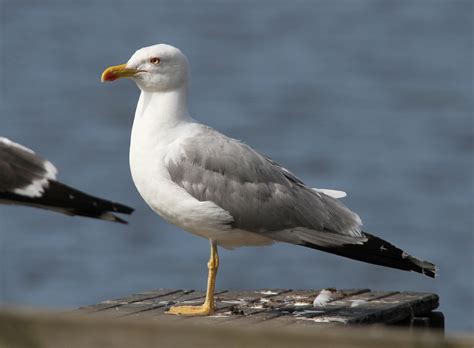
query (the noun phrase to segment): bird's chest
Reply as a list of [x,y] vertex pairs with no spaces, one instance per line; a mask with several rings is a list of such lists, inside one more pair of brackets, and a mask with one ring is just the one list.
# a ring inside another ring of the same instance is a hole
[[139,192],[145,201],[154,209],[157,204],[157,202],[162,194],[162,188],[165,182],[169,182],[169,176],[164,165],[164,153],[157,144],[150,142],[144,141],[145,139],[132,136],[129,158],[131,174],[136,187]]
[[142,197],[149,206],[157,213],[170,222],[182,226],[177,219],[183,209],[181,204],[189,200],[189,194],[171,180],[168,169],[166,164],[173,152],[173,141],[168,133],[161,134],[157,133],[150,135],[146,129],[136,128],[135,124],[132,133],[129,158],[132,177],[136,187]]

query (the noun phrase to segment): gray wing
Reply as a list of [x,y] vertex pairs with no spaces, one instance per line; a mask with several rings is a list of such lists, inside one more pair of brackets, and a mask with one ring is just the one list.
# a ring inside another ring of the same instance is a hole
[[49,162],[37,155],[31,150],[23,146],[13,142],[5,138],[0,138],[0,192],[11,192],[26,187],[35,181],[50,178],[54,178],[56,171],[53,165]]
[[313,191],[294,175],[273,161],[259,154],[250,147],[236,140],[227,137],[209,128],[204,128],[200,134],[186,139],[183,143],[180,156],[167,164],[172,181],[184,188],[187,192],[200,201],[211,201],[229,212],[234,219],[232,227],[253,232],[271,235],[278,235],[277,231],[288,230],[301,230],[303,234],[312,231],[327,232],[354,237],[361,237],[359,217],[334,198]]

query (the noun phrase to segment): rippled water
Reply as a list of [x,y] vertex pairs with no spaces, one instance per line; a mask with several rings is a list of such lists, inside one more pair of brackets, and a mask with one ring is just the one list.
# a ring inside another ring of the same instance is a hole
[[58,166],[61,180],[81,189],[130,204],[137,209],[128,226],[62,216],[34,209],[0,206],[0,299],[2,303],[71,308],[157,287],[204,289],[208,243],[167,224],[144,204],[133,186],[128,169],[129,134],[138,91],[132,83],[123,80],[109,86],[98,83],[100,74],[105,66],[124,62],[139,47],[165,41],[181,48],[191,61],[193,79],[190,105],[194,117],[236,138],[241,139],[286,166],[312,186],[345,189],[350,195],[344,201],[362,217],[366,230],[395,243],[415,255],[437,263],[441,275],[435,281],[419,275],[369,265],[299,247],[281,244],[270,247],[222,251],[218,288],[278,288],[365,287],[380,290],[401,290],[438,292],[449,330],[473,330],[473,211],[472,28],[472,3],[468,1],[350,1],[242,2],[230,6],[215,2],[142,1],[115,3],[41,1],[1,1],[1,78],[0,133],[35,149]]

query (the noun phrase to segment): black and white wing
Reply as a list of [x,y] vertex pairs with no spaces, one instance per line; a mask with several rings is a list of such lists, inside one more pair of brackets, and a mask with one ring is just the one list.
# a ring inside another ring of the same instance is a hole
[[77,215],[124,223],[127,222],[112,213],[132,214],[133,209],[124,205],[92,196],[56,181],[57,170],[53,164],[37,155],[30,149],[0,136],[0,202],[7,204],[17,204],[31,206],[55,211],[68,215]]

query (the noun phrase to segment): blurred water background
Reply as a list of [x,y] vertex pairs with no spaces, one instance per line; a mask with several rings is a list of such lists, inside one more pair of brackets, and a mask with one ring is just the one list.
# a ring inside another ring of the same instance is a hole
[[412,273],[378,267],[295,246],[281,244],[269,247],[221,251],[218,289],[357,287],[385,290],[425,291],[439,293],[448,330],[473,330],[474,285],[473,269],[473,208],[472,1],[442,1],[243,1],[230,4],[216,1],[75,1],[1,1],[1,75],[0,134],[27,145],[52,161],[60,169],[59,180],[83,190],[132,205],[136,210],[128,226],[60,215],[28,208],[0,206],[0,302],[10,304],[71,308],[154,288],[205,288],[208,243],[164,222],[145,205],[134,188],[128,169],[129,134],[139,90],[129,80],[104,85],[98,80],[104,67],[125,62],[136,49],[163,41],[181,48],[190,58],[192,73],[190,108],[194,117],[235,138],[241,139],[289,168],[311,186],[345,189],[350,195],[343,201],[363,218],[365,230],[381,236],[417,256],[435,262],[440,268],[440,277],[435,280]]

